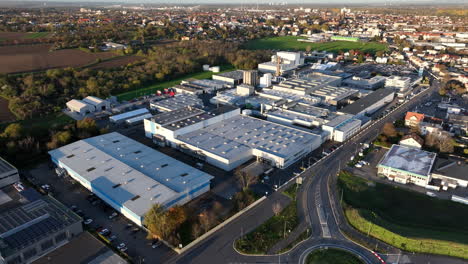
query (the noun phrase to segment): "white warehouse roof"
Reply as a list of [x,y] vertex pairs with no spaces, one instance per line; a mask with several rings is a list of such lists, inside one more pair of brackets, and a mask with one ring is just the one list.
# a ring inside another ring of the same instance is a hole
[[98,190],[119,205],[126,208],[141,217],[151,208],[152,204],[159,203],[169,207],[175,204],[180,198],[196,188],[207,185],[213,177],[212,176],[168,156],[118,133],[114,132],[103,135],[78,141],[49,152],[54,162],[59,163],[88,181],[93,188]]
[[81,100],[73,99],[66,103],[67,107],[71,108],[72,109],[78,109],[87,108],[91,106]]
[[178,139],[183,142],[229,159],[243,153],[254,149],[280,157],[287,158],[296,153],[305,146],[315,141],[320,142],[321,140],[320,136],[282,125],[267,121],[247,116],[238,115],[233,117],[198,130],[179,136]]

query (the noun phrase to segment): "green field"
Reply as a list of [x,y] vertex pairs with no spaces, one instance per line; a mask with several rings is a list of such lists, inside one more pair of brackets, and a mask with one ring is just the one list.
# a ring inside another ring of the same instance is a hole
[[[198,79],[208,79],[212,77],[215,73],[208,71],[206,72],[201,72],[190,74],[168,81],[155,83],[155,84],[123,93],[117,95],[118,101],[127,101],[139,97],[146,95],[154,94],[156,91],[166,89],[164,88],[169,88],[175,85],[180,84],[181,81],[191,78]],[[227,66],[223,66],[221,72],[231,71],[236,69],[233,66],[229,65]]]
[[23,38],[27,39],[31,39],[42,38],[47,37],[48,34],[49,36],[49,32],[34,32],[32,33],[26,33],[28,34],[23,37]]
[[341,173],[338,184],[343,190],[343,199],[345,203],[345,213],[350,224],[360,231],[375,237],[394,246],[410,252],[422,252],[468,258],[468,228],[464,222],[459,219],[465,219],[468,214],[468,206],[446,200],[431,198],[425,195],[401,189],[390,185],[377,183],[371,184],[367,181],[347,173]]
[[365,53],[370,53],[372,54],[380,50],[386,50],[388,49],[387,45],[379,43],[373,42],[356,42],[338,41],[334,41],[321,43],[317,43],[301,42],[297,40],[303,37],[289,36],[284,36],[278,37],[267,38],[252,40],[246,43],[244,47],[248,49],[257,49],[280,50],[286,50],[305,51],[308,46],[311,50],[326,51],[337,53],[340,51],[344,52],[350,50],[359,50]]
[[324,249],[322,250],[316,250],[310,253],[307,258],[306,263],[309,264],[364,264],[359,258],[352,254],[342,250],[334,249]]

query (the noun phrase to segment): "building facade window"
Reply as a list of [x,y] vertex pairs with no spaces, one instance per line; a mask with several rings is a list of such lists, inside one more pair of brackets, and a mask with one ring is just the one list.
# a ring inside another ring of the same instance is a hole
[[59,234],[55,237],[56,244],[57,243],[58,243],[65,240],[67,238],[67,234],[64,232]]
[[36,248],[32,248],[28,250],[23,253],[23,257],[26,261],[27,260],[31,258],[37,254],[37,252]]
[[51,239],[49,240],[48,240],[42,243],[41,246],[41,250],[44,251],[52,247],[53,245],[53,240]]

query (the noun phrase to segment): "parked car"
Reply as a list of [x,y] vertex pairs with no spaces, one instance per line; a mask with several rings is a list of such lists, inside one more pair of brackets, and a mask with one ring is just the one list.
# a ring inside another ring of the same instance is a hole
[[110,219],[113,219],[118,216],[118,213],[117,212],[113,212],[111,215],[110,214],[108,218]]
[[110,240],[108,241],[112,241],[111,242],[117,239],[117,236],[116,235],[111,235],[108,239]]
[[125,226],[125,229],[129,229],[133,227],[133,224],[129,223]]
[[436,194],[432,192],[428,191],[427,193],[426,191],[426,195],[430,196],[431,197],[436,197]]
[[92,223],[94,221],[91,219],[86,219],[83,223],[84,225],[88,225]]
[[99,234],[103,235],[104,236],[110,235],[111,231],[110,231],[106,228],[102,229],[100,232],[99,230]]
[[160,246],[162,242],[159,240],[154,240],[151,245],[151,246],[153,249],[159,247]]

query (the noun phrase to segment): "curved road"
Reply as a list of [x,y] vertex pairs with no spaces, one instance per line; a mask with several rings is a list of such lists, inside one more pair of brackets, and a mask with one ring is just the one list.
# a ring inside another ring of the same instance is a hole
[[[391,122],[400,118],[410,109],[422,102],[438,86],[436,85],[423,91],[407,103],[397,108],[382,119],[375,121],[345,143],[332,153],[305,170],[301,175],[304,179],[303,185],[300,189],[298,195],[298,213],[300,221],[312,230],[310,238],[298,245],[288,252],[278,255],[244,255],[236,251],[233,247],[234,241],[244,234],[249,232],[272,216],[272,205],[275,203],[288,204],[288,199],[278,191],[272,194],[264,201],[213,234],[188,251],[169,260],[168,263],[303,263],[308,253],[316,249],[327,247],[338,248],[348,251],[358,256],[366,263],[382,263],[378,258],[368,249],[353,242],[342,233],[342,229],[361,240],[370,241],[392,253],[397,253],[399,250],[372,238],[367,237],[361,233],[349,227],[347,222],[344,218],[336,193],[336,176],[341,167],[354,155],[359,143],[368,142],[376,137],[385,122]],[[283,185],[281,189],[288,188]],[[293,184],[292,180],[288,185]]]

